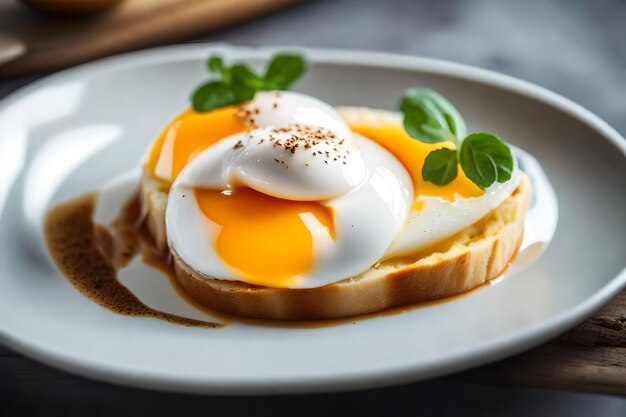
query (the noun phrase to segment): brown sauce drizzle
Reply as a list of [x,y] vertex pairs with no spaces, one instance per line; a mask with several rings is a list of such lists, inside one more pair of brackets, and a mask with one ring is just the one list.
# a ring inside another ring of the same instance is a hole
[[117,269],[125,265],[139,253],[142,245],[141,239],[134,225],[139,215],[138,203],[135,198],[127,204],[120,217],[114,224],[115,236],[112,236],[106,229],[94,227],[92,219],[96,198],[94,194],[88,194],[55,207],[48,215],[45,222],[45,238],[51,257],[63,274],[78,291],[101,306],[117,313],[130,316],[152,317],[187,326],[219,328],[220,324],[186,318],[154,310],[145,305],[117,280]]
[[[51,257],[62,273],[79,292],[99,305],[116,313],[131,316],[151,317],[186,326],[213,328],[222,327],[232,321],[261,326],[310,329],[327,327],[397,314],[454,300],[497,282],[505,271],[484,284],[464,293],[411,305],[400,306],[379,312],[350,317],[324,320],[298,321],[283,321],[236,317],[211,309],[195,300],[185,291],[176,278],[168,253],[159,252],[149,234],[142,225],[139,201],[138,197],[132,198],[124,207],[120,215],[112,224],[114,235],[104,228],[93,224],[92,219],[96,201],[96,194],[87,194],[59,205],[51,210],[46,217],[44,229],[45,238]],[[125,266],[138,254],[144,263],[164,273],[179,296],[195,308],[215,318],[222,323],[217,323],[186,318],[155,310],[145,305],[117,280],[117,270]]]

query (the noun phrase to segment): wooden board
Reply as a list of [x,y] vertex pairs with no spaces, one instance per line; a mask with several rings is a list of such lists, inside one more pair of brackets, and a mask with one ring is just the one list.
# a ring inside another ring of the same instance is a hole
[[38,12],[15,0],[0,0],[0,33],[14,37],[25,44],[26,52],[19,58],[0,66],[0,77],[55,70],[120,52],[184,40],[266,13],[294,4],[301,0],[126,0],[114,8],[100,14],[77,17],[53,16]]

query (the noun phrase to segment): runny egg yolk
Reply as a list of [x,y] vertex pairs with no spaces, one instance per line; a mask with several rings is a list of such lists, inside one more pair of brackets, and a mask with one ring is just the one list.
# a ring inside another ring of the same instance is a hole
[[226,137],[245,131],[247,128],[242,118],[238,116],[236,107],[228,107],[205,113],[199,113],[191,109],[182,113],[169,123],[155,142],[150,152],[146,166],[149,171],[156,177],[167,183],[171,184],[188,162],[209,146]]
[[[476,197],[482,195],[483,191],[466,177],[460,167],[456,178],[444,187],[422,180],[422,169],[426,156],[432,151],[442,147],[453,148],[453,143],[427,144],[411,138],[404,129],[401,123],[391,124],[385,125],[350,125],[351,130],[364,136],[376,142],[387,149],[402,163],[409,173],[413,182],[416,196],[425,195],[441,197],[453,202],[457,195],[463,197]],[[418,199],[413,209],[419,210],[423,206]]]
[[334,240],[335,234],[332,210],[318,202],[306,201],[291,201],[270,196],[246,187],[241,187],[231,190],[221,191],[206,189],[196,189],[195,194],[199,207],[205,216],[220,227],[215,243],[215,248],[220,258],[248,283],[276,287],[287,287],[295,277],[310,271],[314,264],[314,243],[313,234],[326,231]]

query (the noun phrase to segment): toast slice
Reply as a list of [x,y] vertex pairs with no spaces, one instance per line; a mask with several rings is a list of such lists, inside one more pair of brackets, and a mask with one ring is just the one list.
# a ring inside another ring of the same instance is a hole
[[[432,247],[406,257],[389,259],[379,263],[359,275],[323,287],[303,289],[272,288],[253,285],[238,281],[219,280],[202,274],[189,267],[184,261],[174,254],[173,265],[177,279],[190,296],[208,307],[237,316],[281,320],[312,320],[338,318],[377,312],[392,308],[461,294],[484,284],[502,274],[516,253],[522,238],[525,215],[531,193],[529,179],[524,174],[512,195],[480,221]],[[165,215],[168,187],[153,177],[149,171],[144,171],[141,182],[140,199],[147,227],[159,250],[167,250],[167,240],[165,228]],[[345,108],[340,111],[345,120],[354,121],[355,117],[368,117],[368,123],[398,122],[396,114],[376,110]]]

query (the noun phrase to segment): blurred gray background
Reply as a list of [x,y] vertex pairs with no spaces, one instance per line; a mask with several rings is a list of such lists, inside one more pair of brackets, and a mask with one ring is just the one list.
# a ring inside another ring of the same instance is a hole
[[[376,50],[439,58],[490,69],[527,80],[557,92],[577,102],[606,120],[625,136],[626,132],[626,1],[620,0],[528,0],[418,0],[316,0],[216,33],[211,33],[196,40],[215,40],[254,45],[288,45]],[[19,414],[80,415],[88,408],[91,415],[155,415],[203,413],[213,415],[225,414],[238,415],[341,415],[356,413],[361,415],[480,416],[626,416],[626,398],[527,388],[478,385],[458,376],[388,389],[337,395],[260,398],[206,398],[154,393],[111,386],[73,377],[23,358],[0,348],[0,415],[3,408]],[[0,80],[0,97],[12,90],[41,75]]]
[[626,131],[626,2],[621,0],[327,0],[319,0],[205,38],[238,43],[266,45],[290,45],[377,50],[438,58],[495,70],[539,84],[574,100],[601,116],[624,135]]

